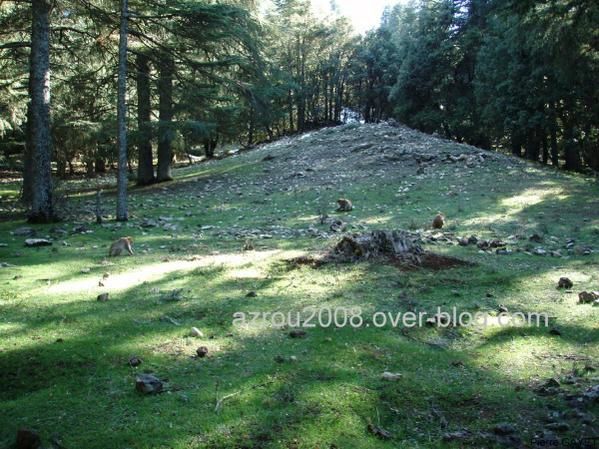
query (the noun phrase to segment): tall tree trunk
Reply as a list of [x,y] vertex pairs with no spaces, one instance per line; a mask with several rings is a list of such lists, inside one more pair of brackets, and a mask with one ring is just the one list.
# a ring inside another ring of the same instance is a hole
[[27,129],[25,137],[26,139],[23,167],[23,183],[21,200],[25,206],[30,207],[31,205],[33,194],[33,158],[32,154],[33,148],[32,134],[29,129],[31,122],[31,103],[29,103],[27,110]]
[[138,166],[137,185],[149,185],[155,181],[153,165],[153,161],[151,137],[151,102],[150,79],[150,58],[146,55],[141,53],[137,55],[137,85],[138,107],[138,131],[139,135],[138,150]]
[[544,165],[548,164],[549,158],[549,149],[547,139],[547,137],[544,133],[542,136],[542,160]]
[[162,182],[172,180],[171,170],[172,156],[172,145],[173,132],[171,128],[173,116],[173,87],[174,61],[172,55],[163,52],[160,56],[159,92],[159,132],[158,155],[157,182]]
[[28,221],[35,223],[45,223],[53,221],[56,217],[53,208],[52,192],[51,161],[52,151],[50,125],[50,83],[49,50],[50,29],[49,20],[51,5],[50,0],[32,0],[32,20],[29,89],[30,100],[27,131],[28,155],[25,162],[30,166],[25,168],[27,195],[31,194],[31,208]]
[[127,176],[128,162],[127,152],[126,99],[127,63],[128,18],[128,0],[121,0],[121,13],[119,47],[118,74],[117,127],[118,165],[117,190],[117,206],[116,217],[117,221],[128,221],[127,191],[128,175]]
[[551,111],[551,128],[550,133],[551,131],[551,155],[552,165],[559,168],[559,152],[557,136],[557,127],[558,129],[556,109],[555,103],[552,102],[550,105]]
[[569,123],[564,130],[564,138],[565,162],[565,167],[567,170],[580,171],[582,166],[582,163],[580,153],[580,148],[578,144],[575,140],[574,133],[572,126]]

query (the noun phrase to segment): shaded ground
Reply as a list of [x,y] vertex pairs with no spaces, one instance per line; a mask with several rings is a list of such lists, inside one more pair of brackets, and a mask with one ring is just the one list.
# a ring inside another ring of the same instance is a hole
[[[131,222],[94,225],[94,197],[72,195],[71,220],[60,225],[36,228],[38,236],[53,238],[52,248],[23,248],[24,237],[9,234],[23,222],[0,223],[0,261],[11,265],[0,270],[0,447],[9,447],[19,426],[35,427],[49,446],[53,435],[65,448],[378,448],[493,447],[502,443],[531,448],[535,434],[549,431],[564,438],[594,435],[597,406],[576,399],[598,381],[599,307],[576,304],[579,290],[599,290],[599,189],[595,182],[387,125],[334,128],[283,141],[229,159],[177,170],[177,182],[136,191],[131,197]],[[421,235],[427,251],[473,263],[443,270],[405,270],[379,263],[309,265],[290,270],[286,260],[314,255],[331,248],[343,235],[330,229],[333,221],[342,221],[348,233],[380,229],[408,229]],[[528,327],[374,328],[371,316],[376,312],[435,311],[455,306],[461,311],[484,311],[495,317],[501,305],[514,313],[547,312],[555,329]],[[300,313],[305,307],[361,309],[362,328],[309,328],[304,339],[289,338],[289,329],[275,329],[262,322],[233,326],[235,312]],[[168,380],[169,393],[143,398],[134,391],[135,373],[148,371]],[[134,237],[136,256],[105,261],[109,242],[126,234]],[[459,245],[459,239],[473,235],[480,241],[501,240],[505,246]],[[447,226],[440,232],[428,229],[437,211],[446,214]],[[335,213],[337,198],[350,198],[355,205],[352,213]],[[573,292],[555,289],[561,275],[574,281]],[[495,435],[497,423],[511,423],[514,433]],[[144,359],[138,369],[127,366],[131,354]],[[403,375],[393,383],[380,378],[384,371]],[[541,390],[550,377],[559,380],[555,390]],[[199,345],[210,350],[205,360],[194,357]],[[103,208],[107,214],[115,208],[108,194]],[[112,300],[100,304],[95,297],[108,292]],[[199,328],[205,337],[190,337],[191,326]],[[232,394],[217,412],[218,400]]]

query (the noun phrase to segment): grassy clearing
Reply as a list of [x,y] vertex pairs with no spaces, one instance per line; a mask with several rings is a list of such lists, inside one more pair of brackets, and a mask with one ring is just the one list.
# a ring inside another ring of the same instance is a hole
[[[0,222],[0,261],[15,265],[0,270],[0,447],[11,447],[17,427],[36,428],[47,442],[56,435],[67,448],[406,448],[462,447],[463,442],[443,443],[442,434],[467,427],[474,435],[472,447],[493,447],[494,442],[476,432],[486,432],[499,422],[512,422],[527,447],[552,410],[567,410],[563,396],[541,397],[532,390],[548,378],[578,373],[577,385],[562,385],[565,392],[576,393],[597,382],[597,373],[583,371],[585,366],[598,366],[599,308],[577,304],[577,294],[555,290],[560,275],[572,278],[576,291],[599,289],[599,188],[592,181],[516,162],[492,160],[473,170],[442,164],[423,175],[381,168],[336,182],[294,182],[298,151],[315,143],[308,137],[218,162],[179,170],[176,183],[133,192],[131,222],[122,226],[86,224],[91,233],[72,234],[73,222],[58,225],[69,232],[63,237],[42,226],[37,233],[56,236],[52,248],[24,249],[23,238],[8,234],[23,222]],[[508,256],[480,253],[474,246],[432,245],[428,249],[472,262],[476,265],[431,273],[425,270],[402,272],[391,266],[363,264],[290,269],[283,260],[321,250],[335,242],[299,232],[316,225],[319,212],[332,214],[338,196],[350,197],[357,209],[343,219],[366,228],[425,228],[438,210],[448,217],[448,231],[485,238],[524,236],[511,246],[526,250],[537,246],[526,239],[535,232],[543,235],[545,249],[561,249],[571,237],[580,246],[593,245],[594,253],[557,258],[515,253]],[[257,324],[233,327],[233,314],[238,311],[295,312],[307,307],[361,307],[365,320],[376,311],[396,313],[414,309],[435,313],[437,306],[494,313],[500,304],[520,312],[546,312],[563,335],[550,335],[548,328],[426,328],[403,331],[389,327],[309,329],[305,339],[289,339],[288,331]],[[137,372],[151,372],[168,381],[169,392],[153,397],[142,397],[133,390]],[[136,256],[105,261],[109,243],[124,234],[135,238]],[[566,436],[589,435],[593,426],[574,419]],[[390,431],[393,439],[384,442],[367,430],[370,423]],[[166,226],[141,228],[141,219],[167,217]],[[286,169],[269,169],[262,157],[274,153]],[[353,138],[342,130],[319,133],[342,143]],[[379,378],[384,371],[403,373],[399,382],[386,382]],[[255,230],[254,251],[242,251],[249,230]],[[180,301],[164,301],[162,293],[182,288]],[[198,346],[208,346],[210,356],[201,360],[193,357]],[[133,354],[145,360],[139,368],[130,368],[126,362]],[[80,211],[92,206],[92,197],[78,198]],[[192,325],[202,330],[204,338],[189,337]],[[216,400],[230,394],[220,412],[215,412]],[[110,292],[110,302],[96,302],[97,294]],[[434,141],[454,150],[460,146]],[[336,163],[322,159],[316,166]]]

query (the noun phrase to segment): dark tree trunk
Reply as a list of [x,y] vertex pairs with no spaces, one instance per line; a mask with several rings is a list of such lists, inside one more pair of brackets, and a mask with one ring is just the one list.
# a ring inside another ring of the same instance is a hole
[[579,146],[574,138],[574,132],[571,126],[567,126],[564,130],[564,140],[565,162],[565,167],[567,170],[580,171],[582,165]]
[[549,149],[548,145],[547,138],[544,134],[542,137],[542,160],[544,165],[548,164],[549,158]]
[[29,121],[27,127],[28,156],[25,162],[30,166],[25,169],[27,191],[27,195],[31,194],[31,208],[28,221],[36,223],[47,223],[55,220],[55,213],[53,209],[52,191],[51,160],[52,151],[50,127],[50,83],[49,50],[50,29],[49,20],[51,6],[49,0],[32,0],[32,21],[29,88],[30,101],[29,108]]
[[128,179],[127,171],[128,167],[127,146],[127,137],[126,114],[127,110],[126,99],[127,63],[128,18],[128,0],[121,0],[121,16],[119,46],[118,79],[117,122],[118,171],[117,182],[117,204],[116,217],[117,221],[128,221],[127,189]]
[[155,181],[153,165],[153,161],[151,137],[151,101],[150,78],[150,58],[144,54],[137,54],[137,85],[138,107],[138,131],[139,135],[138,150],[138,164],[137,185],[149,185]]
[[173,87],[174,61],[172,55],[165,53],[160,55],[159,96],[159,131],[157,181],[162,182],[172,180],[171,167],[173,157],[172,152],[172,146],[173,132],[171,128],[173,116]]
[[215,139],[209,138],[204,140],[204,142],[205,156],[209,159],[213,158],[215,154],[215,150],[218,144],[218,140],[217,138]]
[[27,110],[27,130],[25,138],[26,138],[23,166],[23,183],[21,200],[25,206],[30,207],[31,205],[33,194],[33,158],[32,153],[33,149],[32,134],[29,130],[29,127],[32,122],[31,119],[31,103],[29,103]]
[[557,136],[557,131],[558,127],[557,123],[556,108],[554,103],[551,103],[551,115],[552,119],[551,128],[551,157],[552,163],[555,167],[559,167],[559,152]]
[[97,158],[95,161],[95,172],[98,173],[106,173],[106,162],[105,160],[101,158]]
[[521,140],[519,136],[513,134],[511,137],[511,150],[513,155],[520,157],[522,156],[522,150],[521,152],[522,144]]

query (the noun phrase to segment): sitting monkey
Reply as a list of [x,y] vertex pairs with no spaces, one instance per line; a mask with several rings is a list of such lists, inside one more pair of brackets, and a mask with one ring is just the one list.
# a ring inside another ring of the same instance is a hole
[[337,201],[337,202],[339,206],[337,210],[339,212],[349,212],[353,210],[353,206],[351,201],[347,199],[342,198],[338,200]]
[[132,247],[133,241],[131,237],[123,237],[118,240],[111,245],[109,252],[109,257],[118,257],[126,250],[130,256],[134,254]]
[[434,219],[432,223],[432,227],[435,229],[442,229],[445,224],[445,218],[442,214],[438,214]]

